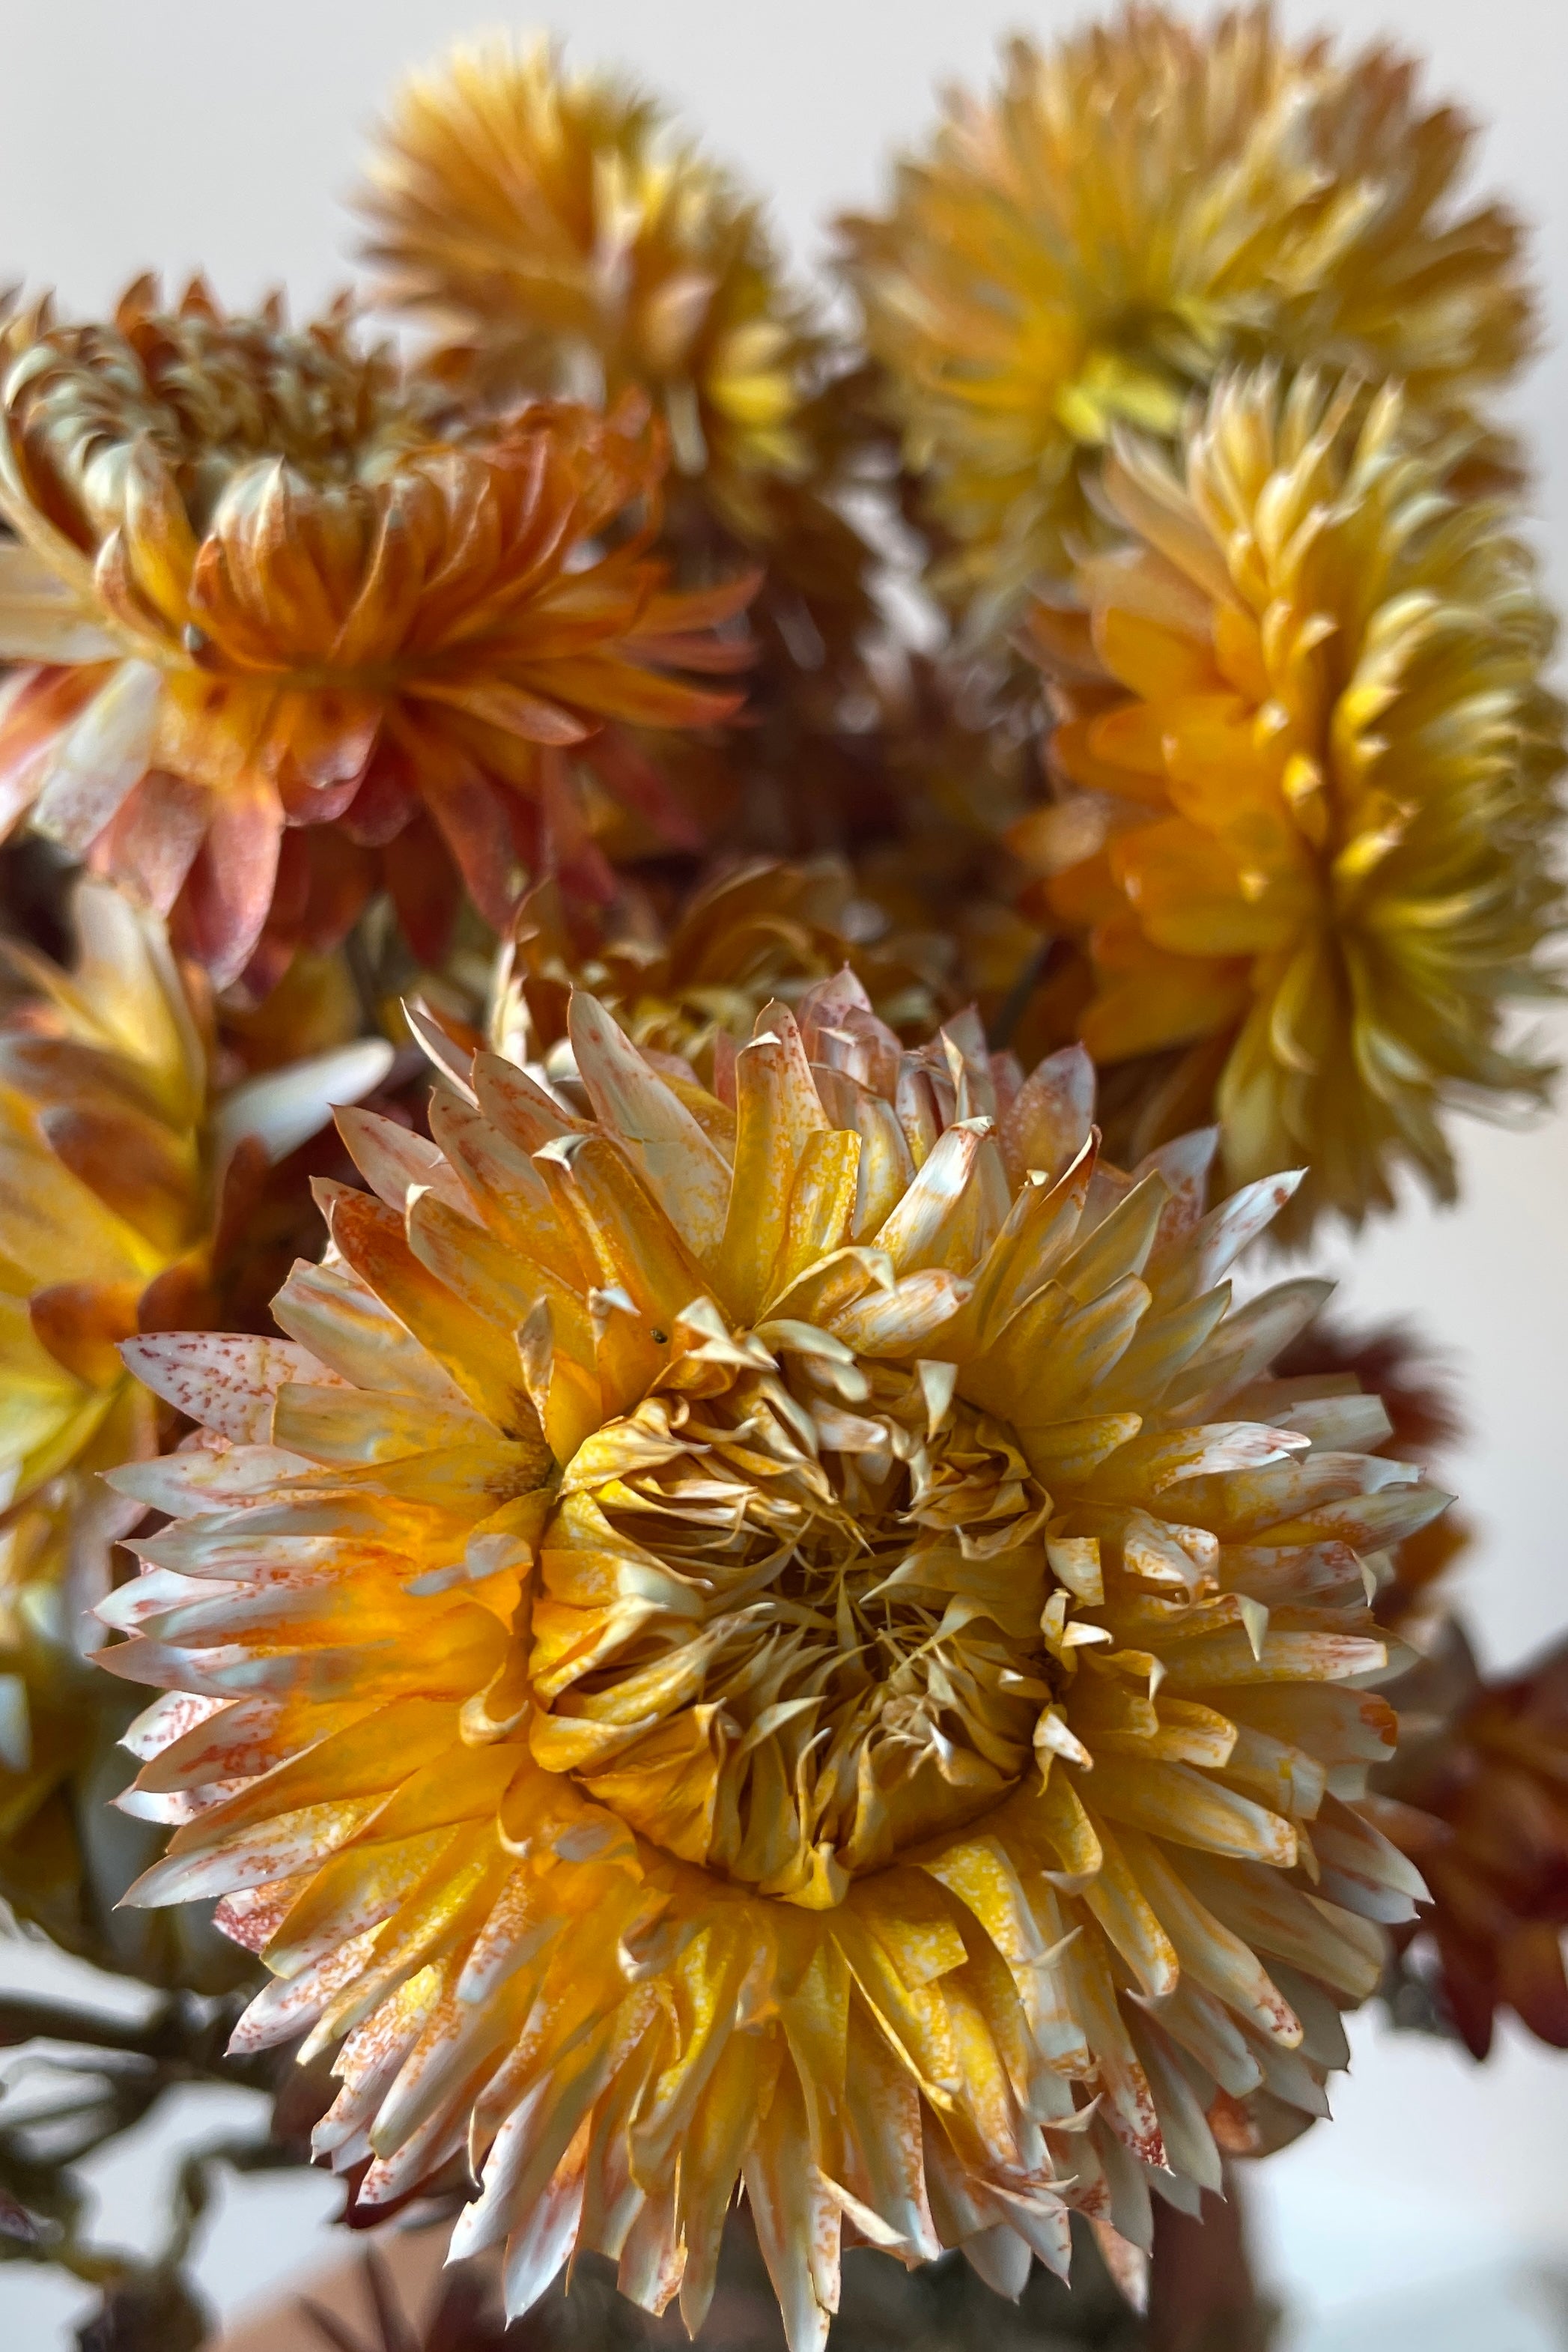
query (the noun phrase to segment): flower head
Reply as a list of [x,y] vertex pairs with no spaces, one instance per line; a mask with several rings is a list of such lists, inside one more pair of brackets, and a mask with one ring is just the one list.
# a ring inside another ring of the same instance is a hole
[[1458,194],[1471,132],[1456,109],[1422,110],[1413,61],[1382,47],[1341,60],[1326,40],[1288,38],[1267,5],[1230,10],[1205,31],[1134,0],[1112,17],[1049,47],[1014,42],[994,98],[955,94],[928,152],[904,162],[888,215],[849,223],[849,263],[889,405],[950,557],[944,578],[983,631],[1006,620],[1030,585],[1064,572],[1069,548],[1096,524],[1084,491],[1118,426],[1174,436],[1189,395],[1237,361],[1275,356],[1401,377],[1421,411],[1449,415],[1510,373],[1530,345],[1530,305],[1518,266],[1520,226],[1497,205],[1465,212]]
[[467,2148],[484,2180],[455,2246],[506,2242],[510,2305],[525,2308],[575,2247],[608,2250],[636,2301],[703,2317],[725,2210],[742,2177],[795,2347],[825,2341],[844,2232],[915,2260],[961,2243],[988,2281],[1015,2292],[1033,2252],[1064,2268],[1070,2204],[1146,2242],[1151,2188],[1186,2205],[1220,2179],[1215,2143],[1261,2145],[1322,2110],[1323,2071],[1344,2061],[1338,2013],[1377,1980],[1382,1932],[1420,1882],[1354,1810],[1366,1767],[1394,1737],[1361,1563],[1442,1506],[1412,1471],[1366,1454],[1386,1425],[1374,1400],[1269,1381],[1266,1367],[1326,1287],[1292,1282],[1233,1312],[1226,1268],[1290,1188],[1271,1180],[1203,1214],[1207,1137],[1187,1138],[1131,1178],[1097,1163],[1088,1061],[1073,1048],[1031,1075],[987,1059],[972,1017],[906,1050],[847,974],[761,1014],[723,1097],[655,1070],[593,999],[573,1002],[574,1082],[559,1095],[489,1053],[432,1101],[430,1145],[360,1112],[343,1124],[374,1192],[330,1192],[330,1258],[298,1269],[274,1306],[287,1342],[150,1337],[130,1359],[206,1436],[119,1484],[171,1516],[106,1613],[132,1637],[105,1662],[165,1691],[132,1733],[146,1791],[181,1792],[192,1813],[136,1899],[210,1897],[275,1971],[237,2038],[341,2044],[342,2091],[317,2139],[374,2205]]
[[26,663],[0,715],[0,816],[31,821],[174,918],[178,939],[226,981],[245,967],[272,908],[303,908],[311,856],[299,830],[331,824],[362,847],[393,844],[388,877],[417,918],[452,864],[491,920],[506,919],[518,862],[546,845],[584,884],[607,887],[569,786],[566,749],[605,750],[611,783],[680,828],[680,814],[644,755],[599,733],[605,726],[687,727],[728,715],[736,698],[679,681],[670,671],[734,669],[746,648],[711,631],[745,599],[746,583],[673,596],[646,547],[663,457],[639,415],[539,404],[471,431],[432,384],[355,344],[343,314],[291,331],[274,310],[254,319],[223,317],[199,284],[169,313],[145,281],[129,290],[111,325],[58,326],[37,312],[9,324],[0,430],[0,507],[22,544],[1,551],[0,653]]
[[1568,1646],[1561,1643],[1516,1674],[1486,1682],[1457,1632],[1432,1669],[1416,1669],[1426,1687],[1412,1690],[1415,1703],[1442,1701],[1442,1729],[1418,1745],[1393,1779],[1398,1800],[1385,1809],[1389,1831],[1419,1859],[1432,1898],[1422,1909],[1415,1950],[1436,1958],[1430,1985],[1445,2015],[1478,2060],[1489,2055],[1499,2011],[1511,2010],[1532,2034],[1555,2048],[1568,2048],[1568,1972],[1563,1953],[1568,1927]]
[[541,394],[612,403],[630,390],[648,397],[667,430],[673,458],[666,544],[676,555],[709,560],[734,543],[765,560],[771,575],[759,604],[765,646],[783,622],[805,671],[847,656],[854,632],[869,619],[866,546],[826,498],[854,437],[832,344],[786,280],[755,201],[685,135],[657,100],[613,77],[568,71],[547,42],[522,48],[501,38],[456,50],[438,72],[413,77],[400,92],[372,162],[363,206],[371,228],[368,254],[393,299],[458,338],[437,354],[437,373],[491,400]]
[[270,1168],[323,1125],[331,1104],[363,1094],[387,1072],[391,1049],[369,1039],[248,1079],[225,1067],[205,991],[176,965],[160,925],[100,884],[85,883],[75,898],[80,954],[70,974],[14,943],[5,952],[20,995],[0,1029],[0,1469],[6,1507],[0,1517],[0,1893],[61,1941],[114,1965],[131,1955],[154,1974],[148,1937],[109,1911],[148,1857],[130,1823],[95,1818],[117,1784],[110,1752],[126,1712],[83,1659],[103,1636],[89,1611],[110,1591],[115,1549],[143,1511],[103,1486],[100,1473],[155,1454],[171,1435],[168,1414],[122,1364],[117,1344],[136,1331],[265,1314],[267,1291],[291,1255],[288,1199],[277,1196]]
[[[799,301],[786,293],[758,212],[725,173],[682,139],[655,100],[608,77],[567,74],[547,42],[522,50],[500,40],[455,51],[438,74],[413,76],[399,94],[372,164],[364,206],[373,230],[368,257],[384,275],[390,298],[471,339],[462,370],[507,401],[530,392],[612,404],[628,389],[655,394],[681,472],[704,478],[715,498],[744,506],[767,481],[797,479],[811,471],[812,452],[801,428],[818,345]],[[442,373],[456,373],[460,355],[448,353]]]
[[572,1075],[569,1005],[574,987],[594,994],[637,1045],[655,1056],[680,1056],[710,1087],[718,1064],[728,1069],[764,1003],[794,1001],[847,964],[857,971],[879,1015],[894,1025],[931,1028],[942,989],[944,943],[932,933],[893,934],[879,905],[858,893],[854,875],[841,859],[794,862],[756,859],[717,873],[687,897],[666,924],[648,899],[628,897],[613,910],[570,906],[552,884],[542,885],[524,900],[497,968],[489,1024],[491,1044],[509,1060]]
[[1132,544],[1079,569],[1089,620],[1039,609],[1037,641],[1060,683],[1051,757],[1065,800],[1016,830],[1016,845],[1055,871],[1044,893],[1050,912],[1087,940],[1097,982],[1081,1033],[1098,1058],[1152,1057],[1146,1103],[1155,1128],[1173,1097],[1215,1107],[1229,1176],[1242,1181],[1289,1160],[1311,1163],[1296,1219],[1332,1207],[1352,1221],[1391,1202],[1394,1165],[1409,1163],[1447,1200],[1455,1178],[1438,1113],[1455,1097],[1480,1102],[1540,1092],[1546,1073],[1500,1035],[1507,1000],[1543,989],[1536,955],[1560,904],[1545,850],[1555,821],[1562,714],[1541,683],[1552,630],[1526,556],[1497,508],[1449,498],[1437,465],[1403,436],[1400,398],[1384,391],[1363,415],[1353,388],[1300,376],[1287,389],[1269,368],[1223,379],[1192,425],[1175,469],[1145,443],[1119,444],[1105,490]]

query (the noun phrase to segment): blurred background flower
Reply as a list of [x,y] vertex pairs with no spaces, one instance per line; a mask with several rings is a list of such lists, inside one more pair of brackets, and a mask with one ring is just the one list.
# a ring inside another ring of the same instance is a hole
[[1099,22],[1049,42],[1013,41],[994,94],[951,93],[934,139],[899,164],[891,206],[845,225],[847,267],[863,306],[878,397],[900,431],[918,513],[934,527],[937,581],[972,636],[990,636],[1016,619],[1031,589],[1069,572],[1077,548],[1099,528],[1091,485],[1118,426],[1175,439],[1188,398],[1232,364],[1266,358],[1399,379],[1420,411],[1450,426],[1508,377],[1531,346],[1532,319],[1517,219],[1501,205],[1471,205],[1464,191],[1472,131],[1457,108],[1422,105],[1415,59],[1384,45],[1348,54],[1326,36],[1293,38],[1268,6],[1238,7],[1197,25],[1164,8],[1130,0]]

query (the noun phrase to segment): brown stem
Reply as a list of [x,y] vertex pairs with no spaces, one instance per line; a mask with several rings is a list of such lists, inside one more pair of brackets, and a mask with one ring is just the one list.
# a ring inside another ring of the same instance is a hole
[[1277,2329],[1279,2313],[1259,2293],[1249,2264],[1243,2200],[1235,2171],[1227,2167],[1226,2197],[1205,2196],[1202,2219],[1188,2218],[1163,2201],[1157,2202],[1147,2326],[1147,2352],[1268,2352]]

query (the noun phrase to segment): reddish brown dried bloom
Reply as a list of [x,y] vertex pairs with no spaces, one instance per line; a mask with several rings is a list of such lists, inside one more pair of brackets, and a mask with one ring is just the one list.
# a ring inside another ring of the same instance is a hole
[[1427,1827],[1407,1814],[1396,1833],[1419,1861],[1433,1899],[1424,1924],[1436,1951],[1438,1991],[1464,2042],[1478,2060],[1489,2054],[1499,2010],[1512,2010],[1531,2033],[1555,2048],[1568,2048],[1568,1987],[1563,1948],[1568,1933],[1568,1642],[1562,1642],[1518,1675],[1477,1688],[1475,1697],[1449,1731],[1431,1744],[1405,1793],[1433,1820]]

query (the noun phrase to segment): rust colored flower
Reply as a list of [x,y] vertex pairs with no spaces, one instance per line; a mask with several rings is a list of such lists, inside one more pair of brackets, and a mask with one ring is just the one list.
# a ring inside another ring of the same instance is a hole
[[1436,1949],[1436,1992],[1475,2058],[1488,2056],[1499,2011],[1511,2010],[1534,2036],[1556,2048],[1568,2048],[1568,1981],[1563,1962],[1568,1927],[1568,1644],[1559,1643],[1521,1673],[1484,1683],[1463,1648],[1457,1663],[1468,1694],[1438,1736],[1428,1738],[1397,1782],[1404,1803],[1389,1808],[1389,1830],[1418,1858],[1430,1890],[1431,1908],[1423,1906],[1419,1934]]
[[324,1124],[332,1102],[353,1100],[380,1082],[392,1058],[383,1042],[362,1040],[246,1080],[217,1044],[205,992],[174,960],[160,925],[101,884],[85,883],[75,899],[81,952],[69,974],[14,942],[5,950],[16,998],[0,1029],[0,1895],[66,1946],[151,1976],[180,1971],[160,1937],[111,1907],[147,1858],[147,1832],[102,1810],[121,1781],[111,1751],[126,1711],[86,1657],[103,1637],[89,1612],[110,1591],[115,1549],[143,1513],[104,1486],[100,1473],[157,1454],[171,1417],[122,1365],[117,1343],[136,1331],[266,1313],[255,1292],[257,1268],[290,1256],[269,1192],[270,1169]]
[[1098,520],[1089,491],[1118,427],[1175,437],[1189,397],[1237,361],[1327,364],[1401,379],[1421,414],[1452,420],[1510,374],[1531,344],[1518,221],[1497,204],[1466,210],[1461,188],[1472,132],[1456,108],[1423,109],[1414,61],[1384,46],[1341,58],[1325,37],[1289,38],[1267,5],[1232,9],[1201,30],[1160,6],[1131,5],[1046,48],[1015,41],[994,97],[955,93],[927,151],[904,161],[886,215],[847,223],[847,259],[889,406],[946,558],[937,576],[981,638],[1005,630],[1029,590],[1062,574]]
[[917,2261],[959,2244],[987,2282],[1016,2294],[1035,2255],[1065,2269],[1070,2206],[1146,2245],[1152,2192],[1189,2210],[1221,2179],[1215,2137],[1267,2144],[1323,2110],[1323,2076],[1346,2055],[1339,2015],[1378,1980],[1384,1919],[1409,1913],[1419,1878],[1355,1808],[1394,1717],[1369,1686],[1394,1661],[1367,1608],[1361,1561],[1442,1507],[1413,1471],[1366,1453],[1387,1430],[1377,1401],[1268,1378],[1268,1361],[1320,1305],[1325,1285],[1292,1282],[1234,1310],[1226,1270],[1291,1188],[1271,1179],[1203,1213],[1209,1137],[1185,1139],[1131,1177],[1098,1162],[1088,1059],[1074,1048],[1025,1077],[963,1018],[905,1048],[847,974],[762,1013],[720,1094],[659,1074],[591,997],[573,1000],[571,1097],[482,1052],[435,1097],[428,1143],[362,1112],[342,1122],[374,1192],[329,1192],[330,1260],[297,1270],[274,1306],[287,1343],[156,1336],[130,1343],[132,1365],[208,1433],[182,1455],[118,1475],[120,1488],[171,1515],[105,1612],[130,1637],[104,1663],[163,1692],[133,1731],[143,1797],[184,1822],[137,1901],[210,1899],[274,1971],[237,2039],[340,2047],[341,2094],[317,2140],[374,2208],[467,2150],[484,2185],[457,2226],[457,2252],[504,2242],[509,2308],[525,2310],[576,2248],[605,2250],[636,2302],[704,2318],[726,2210],[742,2179],[794,2347],[825,2342],[846,2235]]
[[1394,1169],[1410,1166],[1446,1201],[1456,1181],[1440,1114],[1457,1099],[1482,1107],[1541,1096],[1550,1073],[1503,1034],[1508,1003],[1548,989],[1538,954],[1561,907],[1551,861],[1563,714],[1541,682],[1552,632],[1526,555],[1497,507],[1449,497],[1440,467],[1404,436],[1400,397],[1386,390],[1366,410],[1352,387],[1264,370],[1224,378],[1191,426],[1174,468],[1147,443],[1120,444],[1105,488],[1131,544],[1079,566],[1087,618],[1039,607],[1035,642],[1059,683],[1051,757],[1063,797],[1015,830],[1015,845],[1050,872],[1041,895],[1054,917],[1087,942],[1097,984],[1080,1031],[1092,1054],[1110,1064],[1142,1056],[1149,1125],[1213,1108],[1233,1181],[1293,1160],[1310,1164],[1293,1225],[1331,1208],[1352,1222],[1392,1204]]
[[[0,508],[21,543],[0,551],[0,653],[25,664],[0,712],[0,818],[30,821],[172,918],[176,940],[226,982],[245,969],[269,917],[304,926],[313,884],[344,929],[369,885],[341,875],[344,844],[384,848],[388,878],[413,931],[427,940],[450,910],[452,867],[492,922],[510,913],[518,866],[551,858],[583,887],[605,890],[608,879],[574,796],[564,754],[580,748],[611,784],[679,831],[680,808],[620,729],[691,727],[728,716],[737,700],[673,673],[734,670],[746,646],[714,631],[745,602],[748,583],[673,596],[646,547],[656,521],[661,449],[632,406],[606,417],[546,403],[472,429],[433,383],[355,344],[343,312],[293,331],[274,307],[255,319],[224,317],[198,283],[170,313],[144,280],[123,298],[112,325],[58,325],[37,310],[8,324],[0,436]],[[340,837],[316,856],[304,830],[326,824]]]

